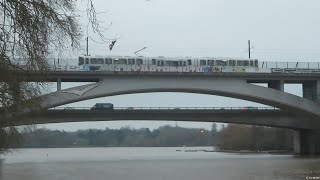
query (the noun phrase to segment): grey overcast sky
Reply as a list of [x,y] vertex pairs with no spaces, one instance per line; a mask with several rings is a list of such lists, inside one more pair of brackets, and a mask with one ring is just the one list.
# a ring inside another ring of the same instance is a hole
[[[89,51],[90,55],[131,55],[141,48],[148,47],[139,54],[146,56],[190,56],[197,57],[201,56],[222,57],[247,57],[247,42],[250,38],[253,45],[252,56],[260,61],[299,61],[303,62],[312,61],[320,62],[320,46],[319,42],[320,22],[320,1],[315,0],[182,0],[93,0],[97,12],[102,12],[98,16],[102,26],[109,27],[108,31],[103,32],[107,38],[119,38],[111,53],[108,49],[108,44],[100,41],[97,35],[93,34],[89,27],[88,33],[96,42],[90,40]],[[98,102],[110,102],[117,106],[239,106],[264,106],[255,103],[229,98],[196,94],[174,93],[149,93],[117,96],[92,100],[71,104],[66,106],[84,106],[89,107]],[[101,122],[67,123],[44,125],[44,127],[55,129],[74,130],[88,128],[119,128],[123,126],[156,128],[161,125],[167,124],[174,125],[176,122],[138,121],[140,122],[121,121],[119,122]],[[79,9],[81,28],[85,36],[87,20],[84,16],[85,4],[80,4]],[[179,122],[179,126],[210,129],[211,123],[193,123]],[[301,85],[285,85],[285,91],[301,96],[302,92]],[[64,88],[80,85],[75,83],[64,83]],[[81,54],[85,53],[85,41],[83,37]],[[77,61],[70,61],[69,65]]]

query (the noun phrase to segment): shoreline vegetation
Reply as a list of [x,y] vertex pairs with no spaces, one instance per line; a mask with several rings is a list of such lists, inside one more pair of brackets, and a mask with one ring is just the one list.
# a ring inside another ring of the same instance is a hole
[[[219,147],[213,147],[213,150],[201,149],[203,147],[182,147],[182,149],[176,149],[176,151],[181,152],[216,152],[229,153],[246,154],[293,154],[295,153],[291,150],[270,150],[262,151],[244,150],[227,150],[215,149]],[[179,146],[178,148],[180,148]],[[207,149],[207,146],[206,147]]]
[[43,129],[30,130],[24,130],[21,134],[20,142],[21,146],[18,148],[64,148],[97,147],[179,147],[182,152],[185,145],[186,149],[193,147],[208,146],[213,146],[217,148],[212,150],[201,149],[197,149],[198,151],[213,152],[248,153],[270,153],[274,154],[285,153],[293,153],[293,133],[291,130],[276,128],[229,124],[219,130],[214,122],[211,130],[200,129],[192,128],[194,129],[180,127],[164,126],[151,130],[147,128],[133,129],[126,127],[119,129],[107,129],[102,130],[98,129],[80,130],[73,132]]

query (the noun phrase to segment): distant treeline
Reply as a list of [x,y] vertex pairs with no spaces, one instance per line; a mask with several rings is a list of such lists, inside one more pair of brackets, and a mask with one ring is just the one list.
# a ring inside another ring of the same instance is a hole
[[65,147],[90,147],[88,146],[97,147],[132,147],[136,146],[140,147],[156,147],[177,146],[181,146],[185,145],[190,146],[198,146],[215,145],[215,139],[212,135],[211,132],[203,129],[190,129],[179,127],[163,126],[150,132],[149,128],[135,129],[128,128],[112,129],[99,130],[95,129],[83,130],[79,130],[75,132],[71,132],[43,129],[39,129],[31,132],[23,133],[23,147],[30,148]]
[[293,131],[291,130],[278,128],[274,128],[259,126],[229,124],[228,127],[222,129],[219,133],[219,142],[218,146],[222,149],[233,150],[250,150],[254,151],[275,150],[293,150]]
[[26,148],[77,147],[174,147],[186,145],[187,146],[217,146],[221,149],[232,150],[288,150],[292,149],[292,132],[288,130],[282,129],[263,127],[240,125],[233,125],[231,124],[218,131],[215,123],[213,123],[211,131],[203,129],[192,129],[180,127],[163,126],[153,130],[147,128],[137,129],[128,128],[99,130],[95,129],[83,130],[79,130],[75,132],[71,132],[43,129],[30,130],[22,133],[22,147]]

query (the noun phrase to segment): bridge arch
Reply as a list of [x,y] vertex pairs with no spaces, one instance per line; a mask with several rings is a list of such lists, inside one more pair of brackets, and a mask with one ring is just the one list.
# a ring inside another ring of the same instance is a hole
[[55,92],[42,96],[42,102],[41,106],[44,108],[49,108],[90,99],[118,95],[138,93],[157,92],[176,92],[195,93],[222,96],[246,100],[272,106],[295,113],[302,113],[311,116],[320,117],[320,105],[307,99],[273,89],[247,83],[245,80],[237,79],[208,79],[204,77],[195,78],[187,77],[166,78],[166,77],[156,77],[151,78],[145,77],[124,77],[120,78],[109,78],[103,79],[99,82],[91,84],[79,86]]

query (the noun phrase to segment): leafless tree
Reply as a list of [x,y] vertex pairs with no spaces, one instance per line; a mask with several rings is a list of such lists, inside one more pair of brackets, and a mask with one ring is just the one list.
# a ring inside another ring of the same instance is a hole
[[[26,72],[35,70],[40,71],[45,73],[48,68],[48,60],[54,53],[64,50],[66,46],[71,46],[74,51],[79,47],[79,41],[81,37],[80,28],[77,19],[77,0],[0,0],[0,111],[9,113],[13,118],[17,113],[18,109],[25,108],[31,109],[37,107],[38,102],[29,100],[34,99],[42,93],[43,83],[23,82],[22,73],[12,73],[13,69],[16,72]],[[12,144],[9,139],[18,132],[16,128],[12,127],[0,128],[0,152]],[[91,0],[78,0],[87,5],[87,16],[94,31],[98,33],[100,27],[96,18],[96,13],[93,4]],[[0,118],[0,121],[7,121],[7,118]],[[10,121],[5,123],[10,125]]]

